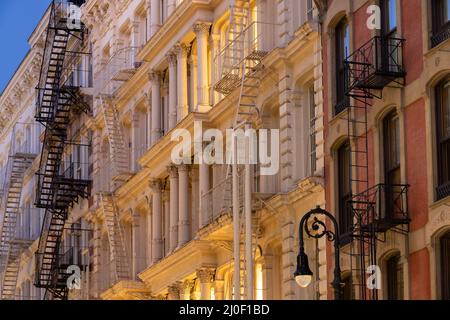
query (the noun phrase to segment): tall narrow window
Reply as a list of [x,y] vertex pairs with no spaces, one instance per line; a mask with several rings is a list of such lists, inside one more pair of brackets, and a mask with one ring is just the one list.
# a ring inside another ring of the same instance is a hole
[[346,79],[345,72],[345,59],[349,56],[350,50],[350,39],[348,23],[345,18],[336,26],[335,33],[335,54],[336,62],[335,60],[336,72],[336,98],[335,115],[339,114],[340,112],[344,111],[347,106],[347,97],[345,93],[345,83]]
[[450,300],[450,231],[440,238],[440,244],[440,287],[441,299],[446,300]]
[[437,139],[438,180],[437,193],[438,200],[450,195],[450,120],[450,79],[446,79],[436,87],[436,127],[437,131],[436,135]]
[[315,102],[314,97],[315,95],[314,86],[310,86],[309,91],[309,113],[310,139],[309,143],[310,149],[309,147],[310,157],[310,166],[311,168],[310,173],[311,177],[315,173],[316,169],[316,137],[315,120],[316,122],[315,113]]
[[351,200],[350,179],[351,155],[349,142],[347,142],[341,146],[338,151],[338,178],[339,212],[339,217],[338,217],[340,233],[345,237],[341,240],[345,243],[351,238],[347,237],[346,236],[350,233],[353,222],[352,221],[352,213],[347,201]]
[[382,14],[382,36],[391,37],[395,37],[397,30],[397,13],[396,0],[380,0],[380,6]]
[[388,259],[386,262],[386,296],[387,300],[403,300],[403,267],[400,263],[400,255],[396,254]]
[[432,47],[436,46],[442,42],[450,38],[450,0],[431,0],[432,10],[432,29],[433,33],[431,41]]
[[383,126],[384,138],[384,169],[385,191],[385,210],[382,211],[383,218],[393,218],[395,213],[395,209],[397,206],[396,202],[398,197],[401,181],[400,156],[400,134],[399,119],[397,113],[393,110],[384,120]]

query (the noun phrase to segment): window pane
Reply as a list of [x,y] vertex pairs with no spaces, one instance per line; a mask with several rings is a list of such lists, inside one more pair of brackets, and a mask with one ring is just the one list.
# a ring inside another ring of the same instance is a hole
[[444,22],[450,20],[450,0],[446,0],[445,2],[444,0],[444,4],[445,8],[443,8],[444,16]]
[[450,231],[441,238],[440,245],[440,257],[441,263],[440,267],[441,271],[440,277],[441,291],[441,299],[446,300],[450,300]]
[[445,83],[443,87],[442,109],[441,115],[442,119],[441,118],[442,124],[442,136],[445,138],[449,139],[450,137],[450,81],[446,83]]
[[388,11],[389,27],[389,31],[392,31],[397,28],[397,15],[396,0],[388,0]]

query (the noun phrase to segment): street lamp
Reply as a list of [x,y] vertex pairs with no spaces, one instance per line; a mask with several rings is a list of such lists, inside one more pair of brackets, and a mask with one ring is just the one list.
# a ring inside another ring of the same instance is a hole
[[[334,290],[336,300],[342,300],[342,289],[340,263],[340,244],[338,224],[334,216],[322,209],[318,206],[304,215],[301,220],[299,226],[299,254],[297,258],[297,268],[294,274],[295,280],[299,286],[305,288],[309,286],[312,281],[313,274],[309,267],[308,257],[305,252],[304,245],[304,230],[309,237],[317,239],[321,238],[325,236],[330,242],[334,242],[335,254],[335,260],[334,279],[332,283]],[[328,230],[326,224],[322,221],[318,219],[318,216],[324,216],[330,219],[334,226],[334,232]],[[308,221],[313,217],[313,222]]]

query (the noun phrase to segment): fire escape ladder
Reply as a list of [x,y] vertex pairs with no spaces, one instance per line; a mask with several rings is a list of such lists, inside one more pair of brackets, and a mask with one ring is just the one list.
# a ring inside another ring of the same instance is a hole
[[112,273],[113,279],[117,282],[130,279],[130,271],[125,241],[125,235],[122,224],[121,224],[117,207],[115,205],[113,196],[106,194],[100,194],[100,200],[101,208],[104,214],[105,223],[108,235],[110,248],[110,257],[113,268]]
[[113,167],[113,176],[114,180],[126,181],[131,175],[129,167],[129,158],[127,152],[127,148],[125,143],[124,136],[117,110],[111,102],[105,98],[101,98],[101,106],[110,147],[110,156]]
[[[353,104],[348,100],[347,107],[348,137],[350,141],[350,152],[349,185],[352,195],[347,205],[352,218],[352,227],[341,235],[350,240],[350,262],[352,290],[352,297],[364,300],[378,300],[378,290],[372,290],[367,282],[367,267],[377,264],[377,242],[385,232],[399,224],[404,225],[409,223],[406,198],[407,186],[392,186],[380,185],[373,187],[369,185],[368,109],[375,98],[382,98],[383,89],[387,86],[392,84],[403,85],[406,74],[402,62],[402,51],[404,40],[390,37],[376,36],[354,52],[345,61],[345,93],[347,97],[353,99]],[[392,216],[388,215],[387,206],[395,208],[396,221],[385,221],[394,217],[394,210]],[[392,191],[394,187],[396,195],[394,198]]]
[[[70,37],[83,41],[85,29],[81,23],[78,29],[67,24],[70,1],[64,0],[53,0],[39,82],[37,89],[38,93],[35,119],[46,126],[37,179],[35,206],[45,209],[45,213],[36,256],[36,271],[35,286],[46,289],[46,297],[55,299],[66,300],[69,292],[66,282],[68,275],[62,263],[61,244],[69,209],[81,197],[87,197],[90,182],[84,178],[75,173],[74,163],[64,164],[63,159],[67,144],[74,144],[67,141],[68,133],[72,116],[81,112],[89,112],[89,104],[85,102],[79,88],[68,85],[62,84],[63,76],[68,77],[73,70],[74,64],[72,59],[83,54],[83,49],[74,49],[78,51],[68,51],[68,45]],[[81,5],[83,0],[76,3]]]

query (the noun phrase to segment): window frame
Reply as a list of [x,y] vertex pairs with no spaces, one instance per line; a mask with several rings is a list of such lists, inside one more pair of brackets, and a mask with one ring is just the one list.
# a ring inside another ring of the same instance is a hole
[[[443,121],[444,117],[443,114],[445,107],[445,103],[450,104],[450,77],[447,77],[440,81],[435,88],[435,119],[434,121],[436,129],[435,133],[437,138],[435,140],[436,148],[437,170],[436,193],[437,200],[440,200],[449,196],[450,196],[450,166],[444,158],[446,148],[450,149],[450,134],[446,137],[442,132]],[[449,85],[446,102],[444,100],[444,87]],[[450,122],[450,114],[447,116]],[[446,111],[450,113],[450,108]],[[446,152],[450,155],[450,150]]]
[[[444,18],[445,11],[443,7],[446,1],[448,6],[450,6],[450,0],[430,0],[431,16],[430,14],[431,22],[431,46],[432,48],[437,46],[441,43],[449,39],[450,39],[450,15],[447,17],[448,21],[444,21],[445,17]],[[447,12],[449,11],[447,8]]]
[[350,51],[350,26],[348,20],[344,16],[337,24],[334,29],[335,38],[334,40],[335,76],[335,104],[333,112],[335,116],[336,116],[345,110],[348,105],[349,100],[345,93],[346,82],[345,67],[345,60],[350,52],[345,52],[347,46]]
[[439,247],[438,258],[439,256],[438,271],[439,279],[438,277],[439,291],[439,298],[443,300],[450,300],[450,230],[447,230],[438,240]]
[[348,244],[351,240],[349,233],[353,224],[352,219],[353,216],[348,204],[352,197],[352,191],[350,186],[351,170],[351,150],[350,141],[347,141],[341,144],[336,153],[337,157],[337,195],[338,221],[340,237],[340,244],[343,245]]

